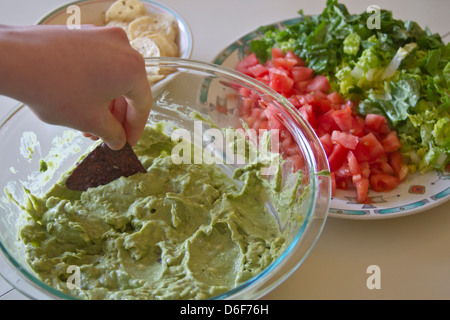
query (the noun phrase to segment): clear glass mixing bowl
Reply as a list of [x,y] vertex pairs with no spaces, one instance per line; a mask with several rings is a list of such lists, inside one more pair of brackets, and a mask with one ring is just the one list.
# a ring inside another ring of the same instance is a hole
[[[169,120],[175,123],[177,127],[192,131],[196,120],[190,117],[193,109],[203,117],[209,119],[220,128],[239,127],[241,123],[240,109],[244,99],[249,97],[261,105],[272,105],[276,111],[276,116],[293,137],[303,159],[303,179],[302,186],[295,196],[303,199],[300,207],[295,207],[289,215],[283,215],[271,206],[272,214],[278,219],[280,228],[289,242],[284,252],[268,267],[252,279],[213,299],[259,299],[277,286],[301,265],[313,247],[321,232],[326,219],[330,201],[330,178],[322,172],[328,170],[327,158],[319,140],[310,126],[295,110],[288,101],[266,86],[236,71],[216,65],[177,58],[147,58],[146,64],[149,74],[157,68],[171,74],[162,82],[152,87],[154,99],[149,121]],[[20,105],[2,121],[0,127],[0,144],[1,156],[0,187],[2,191],[0,195],[0,271],[5,280],[24,295],[32,299],[73,299],[67,295],[50,287],[38,279],[27,263],[23,245],[18,236],[18,230],[26,220],[17,205],[10,201],[5,189],[20,203],[25,200],[22,186],[29,188],[32,193],[40,195],[52,186],[63,172],[70,168],[92,144],[91,140],[84,138],[77,132],[67,128],[49,125],[40,121],[26,105]],[[39,171],[41,159],[53,161],[53,167],[43,172]],[[231,172],[241,165],[229,164],[221,166]],[[287,181],[292,171],[284,170],[283,180]],[[205,129],[209,127],[209,122],[204,122]],[[203,148],[209,142],[203,141]]]

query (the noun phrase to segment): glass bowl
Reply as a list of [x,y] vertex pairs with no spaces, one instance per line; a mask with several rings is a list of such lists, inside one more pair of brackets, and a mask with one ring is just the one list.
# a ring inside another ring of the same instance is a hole
[[[156,67],[172,73],[166,82],[152,87],[153,104],[148,123],[166,121],[174,124],[173,128],[182,129],[195,135],[196,125],[201,120],[203,132],[211,128],[249,128],[243,123],[242,106],[249,102],[257,104],[257,108],[272,107],[272,114],[292,137],[302,160],[301,168],[302,176],[301,185],[294,189],[292,205],[277,211],[270,199],[279,199],[285,190],[292,187],[288,182],[296,174],[292,161],[282,155],[281,160],[275,164],[279,170],[277,175],[268,171],[261,175],[268,181],[276,176],[282,179],[281,188],[266,202],[266,207],[277,221],[280,233],[286,241],[283,251],[260,273],[229,291],[209,298],[214,299],[259,299],[277,286],[301,265],[313,247],[320,234],[325,223],[330,202],[330,183],[327,159],[320,142],[312,129],[287,100],[268,87],[232,69],[212,64],[178,58],[146,58],[146,67],[149,73]],[[41,122],[26,105],[20,105],[0,123],[0,144],[2,169],[0,173],[0,186],[3,191],[0,195],[0,270],[5,280],[24,295],[32,299],[74,299],[70,296],[49,286],[38,278],[27,262],[23,243],[19,238],[18,231],[27,219],[17,205],[25,202],[26,195],[22,187],[28,188],[33,195],[42,195],[58,180],[62,173],[72,167],[79,157],[92,147],[93,142],[74,130]],[[225,173],[231,175],[234,170],[249,164],[236,161],[224,161],[217,164]],[[204,148],[211,146],[211,140],[203,135],[199,143]],[[222,158],[224,151],[218,147],[212,152]],[[42,160],[53,165],[42,171]]]

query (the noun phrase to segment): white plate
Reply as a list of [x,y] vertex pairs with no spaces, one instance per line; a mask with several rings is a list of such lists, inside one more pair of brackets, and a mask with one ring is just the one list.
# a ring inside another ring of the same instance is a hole
[[[433,171],[423,175],[417,174],[410,174],[406,180],[393,191],[380,193],[370,190],[368,196],[371,201],[371,204],[360,204],[356,202],[356,195],[354,190],[337,190],[335,197],[333,197],[330,205],[329,216],[350,219],[382,219],[403,216],[427,210],[450,199],[450,172],[437,172]],[[232,68],[247,54],[250,52],[250,41],[263,35],[260,31],[255,30],[244,35],[228,46],[223,50],[213,59],[213,63]],[[290,25],[302,21],[300,17],[278,22],[272,25],[278,28],[282,28],[286,25]]]
[[[81,24],[91,24],[99,26],[104,25],[103,16],[106,11],[115,0],[82,0],[68,3],[51,11],[38,21],[37,24],[52,25],[66,25],[68,20],[72,14],[71,12],[67,12],[68,7],[72,5],[77,5],[80,9],[80,16]],[[191,57],[193,46],[193,37],[190,29],[187,23],[181,15],[166,6],[156,2],[147,0],[140,0],[146,5],[148,13],[162,13],[169,14],[175,17],[178,21],[179,33],[177,40],[181,58],[187,59]]]

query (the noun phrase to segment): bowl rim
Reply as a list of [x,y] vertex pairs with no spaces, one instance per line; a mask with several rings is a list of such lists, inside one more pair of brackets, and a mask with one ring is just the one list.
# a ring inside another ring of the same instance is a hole
[[[158,8],[169,13],[177,19],[178,23],[182,25],[185,32],[183,32],[187,39],[187,45],[186,52],[179,58],[190,58],[192,55],[194,44],[194,39],[192,31],[189,25],[184,17],[175,10],[165,5],[155,1],[149,0],[139,0],[142,2],[147,4]],[[64,4],[56,8],[45,14],[34,23],[37,25],[43,25],[45,21],[54,15],[62,10],[67,8],[72,5],[74,5],[91,2],[113,2],[113,0],[76,0]]]
[[[279,275],[277,283],[273,284],[260,295],[266,294],[285,280],[299,267],[310,253],[321,234],[327,218],[331,199],[331,183],[328,179],[326,203],[322,209],[321,216],[314,216],[321,190],[320,186],[323,181],[319,181],[316,157],[322,157],[328,169],[328,163],[323,146],[319,142],[317,146],[322,154],[316,156],[312,151],[306,154],[305,160],[313,171],[310,175],[311,188],[313,188],[312,197],[307,213],[304,218],[303,224],[279,257],[278,257],[258,274],[232,289],[216,296],[209,298],[209,300],[224,299],[234,299],[238,295],[244,293],[255,285],[270,280],[274,271],[280,272],[295,252],[295,247],[300,245],[304,235],[308,236],[311,228],[315,229],[311,237],[309,245],[298,261],[291,263],[288,270]],[[174,66],[181,68],[188,66],[192,70],[207,72],[218,72],[222,75],[250,84],[278,101],[287,110],[280,110],[286,112],[304,127],[296,129],[303,131],[304,128],[318,140],[317,136],[307,121],[298,113],[294,111],[295,107],[285,98],[268,86],[246,75],[228,67],[206,62],[176,57],[152,57],[144,59],[147,66],[157,65]],[[0,241],[0,254],[9,257],[8,264],[15,266],[15,272],[19,271],[34,287],[38,286],[44,293],[58,299],[78,300],[48,285],[22,267],[10,254]],[[19,103],[14,109],[0,120],[0,129],[20,111],[25,108],[27,104]],[[22,293],[29,296],[14,284],[7,281]]]

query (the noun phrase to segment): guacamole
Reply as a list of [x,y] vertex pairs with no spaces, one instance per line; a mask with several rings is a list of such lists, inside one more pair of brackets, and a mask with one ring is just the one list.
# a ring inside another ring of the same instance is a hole
[[[267,198],[278,186],[272,189],[261,175],[259,164],[250,164],[236,170],[230,178],[218,165],[196,164],[174,164],[171,158],[171,151],[177,143],[164,133],[163,126],[147,126],[143,136],[134,149],[147,172],[116,180],[106,185],[88,189],[84,192],[67,190],[64,183],[70,170],[41,198],[28,193],[28,203],[23,207],[28,217],[28,222],[20,231],[20,237],[26,247],[27,260],[40,279],[54,288],[80,299],[205,299],[217,296],[243,283],[259,273],[275,260],[285,249],[288,240],[280,233],[279,223],[268,209]],[[286,207],[295,195],[296,190],[289,196],[282,197]]]

